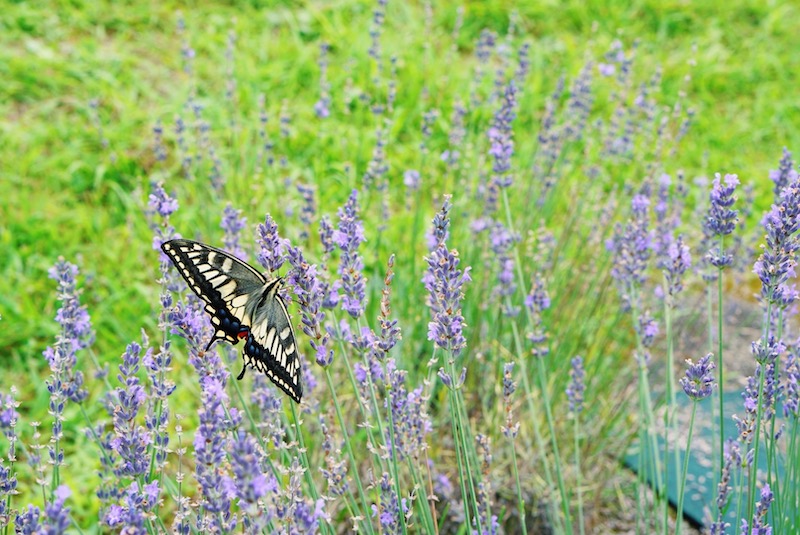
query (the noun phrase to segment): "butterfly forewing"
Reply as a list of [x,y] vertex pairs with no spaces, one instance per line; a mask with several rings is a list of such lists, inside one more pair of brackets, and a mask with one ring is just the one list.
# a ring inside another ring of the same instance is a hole
[[280,279],[267,282],[261,274],[249,265],[221,250],[201,243],[188,240],[178,239],[165,242],[162,248],[176,266],[188,285],[206,304],[205,310],[210,314],[215,333],[209,346],[219,338],[235,345],[242,338],[246,338],[244,353],[245,367],[239,376],[241,380],[247,365],[262,372],[298,403],[301,399],[300,368],[295,339],[288,312],[278,293]]

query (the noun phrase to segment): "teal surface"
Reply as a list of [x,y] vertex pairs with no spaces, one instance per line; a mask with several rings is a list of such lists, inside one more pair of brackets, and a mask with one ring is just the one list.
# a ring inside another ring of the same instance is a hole
[[[684,502],[684,516],[686,520],[698,527],[708,527],[711,522],[709,515],[715,506],[718,491],[714,484],[715,479],[712,441],[718,441],[717,422],[712,421],[712,403],[715,399],[711,398],[699,402],[690,449],[686,492]],[[744,415],[742,392],[724,392],[723,397],[724,410],[727,417],[725,423],[725,438],[736,438],[738,431],[730,415]],[[685,425],[679,440],[679,471],[682,470],[682,465],[685,454],[686,436],[688,432],[688,420],[691,409],[691,401],[681,394],[678,398],[679,410],[679,422]],[[678,486],[676,479],[674,448],[677,444],[670,444],[670,453],[665,467],[668,498],[673,507],[677,506]],[[638,474],[642,467],[640,466],[639,443],[637,439],[632,445],[623,461],[626,466]],[[733,525],[739,525],[740,521],[736,516],[735,507],[728,506],[726,521]],[[660,432],[656,442],[659,449],[659,459],[664,460],[664,437]],[[766,472],[766,456],[763,449],[759,452],[759,472]],[[645,478],[652,487],[654,478],[645,470]],[[779,461],[778,472],[780,477],[783,473],[783,465]]]

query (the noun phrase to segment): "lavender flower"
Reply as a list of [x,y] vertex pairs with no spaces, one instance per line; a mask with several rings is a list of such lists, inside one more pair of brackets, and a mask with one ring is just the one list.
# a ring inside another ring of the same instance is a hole
[[434,341],[439,347],[457,354],[466,346],[466,340],[463,335],[464,319],[461,313],[461,301],[463,297],[463,285],[470,281],[469,266],[462,271],[458,266],[460,262],[457,251],[448,249],[445,241],[449,224],[450,196],[446,195],[442,208],[434,219],[435,234],[438,238],[438,244],[426,259],[428,269],[422,280],[428,293],[427,303],[430,308],[433,317],[428,329],[428,339]]
[[153,439],[151,432],[142,426],[136,424],[136,418],[140,409],[146,401],[147,395],[137,376],[140,364],[141,346],[135,342],[128,345],[125,352],[122,356],[122,363],[119,367],[120,372],[117,378],[124,386],[116,389],[116,397],[118,401],[113,411],[114,437],[110,442],[110,446],[115,454],[119,456],[120,462],[118,468],[113,471],[117,477],[130,477],[134,478],[144,475],[149,469],[150,460],[147,454]]
[[685,377],[680,379],[680,384],[687,396],[696,401],[706,398],[711,395],[714,386],[714,378],[713,371],[716,367],[712,360],[712,355],[710,353],[700,359],[695,365],[690,358],[686,360],[688,368]]
[[668,295],[673,297],[679,293],[683,288],[682,278],[685,273],[691,266],[691,257],[690,248],[684,243],[683,236],[679,235],[676,241],[670,243],[667,248],[666,257],[661,260],[659,264],[664,274],[666,285]]
[[340,220],[337,230],[333,234],[333,241],[338,245],[342,252],[339,270],[344,294],[341,301],[343,310],[354,318],[358,318],[364,313],[365,287],[366,280],[363,275],[363,263],[358,251],[359,246],[365,241],[363,224],[358,215],[357,190],[353,190],[346,204],[338,211]]
[[780,204],[773,205],[771,211],[766,214],[762,222],[767,231],[764,251],[754,265],[754,271],[762,282],[762,288],[761,295],[769,302],[777,302],[788,290],[786,284],[795,274],[796,259],[795,254],[800,246],[800,242],[796,234],[800,226],[800,182],[795,181],[782,190]]
[[385,360],[389,352],[397,343],[401,338],[401,331],[398,325],[398,320],[394,320],[390,319],[391,313],[390,300],[391,290],[391,286],[394,276],[393,268],[395,256],[391,255],[387,263],[387,271],[384,280],[384,286],[382,293],[380,304],[380,311],[378,319],[380,323],[381,329],[380,334],[376,340],[372,351],[377,359],[381,362]]
[[512,79],[505,88],[501,105],[494,115],[488,134],[490,145],[489,153],[493,159],[492,172],[493,170],[492,182],[501,188],[510,187],[512,179],[509,173],[511,169],[511,160],[514,150],[514,143],[512,137],[512,123],[516,116],[516,87]]
[[725,443],[724,466],[723,464],[720,480],[718,484],[718,493],[716,501],[717,509],[720,512],[716,520],[711,524],[710,529],[711,535],[724,535],[730,524],[725,521],[723,515],[727,505],[731,489],[731,480],[734,468],[741,465],[742,460],[739,443],[732,439],[728,439]]
[[[178,209],[178,203],[176,199],[169,196],[164,189],[161,183],[157,182],[151,182],[151,192],[149,196],[148,205],[146,212],[150,227],[154,231],[153,246],[154,250],[161,251],[161,247],[162,243],[171,239],[179,236],[175,233],[175,229],[169,224],[169,216]],[[168,260],[162,251],[162,261],[168,266]],[[156,221],[156,216],[160,217],[162,221],[160,223]]]
[[373,516],[377,516],[379,520],[382,533],[391,534],[397,534],[402,533],[400,522],[400,514],[405,515],[407,511],[405,501],[406,499],[402,500],[402,512],[401,509],[401,503],[397,496],[394,485],[389,474],[384,472],[379,483],[381,501],[379,505],[372,505]]
[[783,413],[786,418],[792,418],[796,421],[800,415],[800,361],[798,358],[798,352],[800,351],[799,340],[790,346],[786,361],[785,368],[786,384],[783,405]]
[[195,435],[194,444],[196,463],[195,474],[201,488],[201,503],[204,510],[211,514],[202,519],[197,529],[211,529],[217,531],[232,529],[230,514],[230,508],[232,496],[229,490],[229,477],[223,467],[226,456],[225,452],[228,442],[228,432],[236,424],[226,417],[225,407],[229,401],[223,383],[213,376],[205,376],[200,379],[202,403],[199,412],[199,424]]
[[512,411],[512,397],[516,389],[516,384],[513,380],[512,374],[514,365],[513,361],[504,364],[503,385],[503,397],[506,416],[505,421],[505,425],[500,428],[505,436],[512,440],[518,435],[520,425],[519,422],[514,422]]
[[529,293],[525,299],[525,306],[528,311],[532,327],[532,331],[526,336],[532,343],[531,353],[536,357],[544,357],[549,354],[548,337],[544,324],[543,315],[544,311],[550,307],[551,302],[545,286],[545,282],[541,274],[537,273],[534,280]]
[[320,54],[318,62],[320,73],[320,96],[314,107],[314,113],[319,119],[324,119],[330,116],[330,83],[327,76],[328,68],[328,53],[331,45],[323,42],[320,46]]
[[320,467],[320,471],[325,479],[328,486],[328,491],[331,496],[343,496],[347,493],[349,485],[347,479],[347,463],[343,458],[340,446],[334,446],[332,435],[326,423],[323,415],[321,413],[320,418],[320,429],[323,437],[322,448],[325,458],[325,468]]
[[153,510],[158,503],[160,491],[158,487],[158,482],[154,481],[140,488],[139,483],[135,481],[128,486],[123,496],[123,505],[114,504],[106,511],[103,520],[108,527],[117,528],[123,533],[134,535],[144,535],[148,532],[145,526],[148,513]]
[[247,219],[242,216],[242,211],[236,209],[228,202],[223,212],[222,220],[220,225],[224,232],[223,243],[226,250],[233,255],[246,261],[247,257],[247,253],[242,248],[240,244],[240,236],[241,232],[247,225]]
[[585,386],[584,381],[585,373],[583,365],[583,360],[581,356],[576,356],[571,361],[571,367],[570,376],[571,380],[567,388],[566,393],[569,401],[570,411],[576,415],[583,411],[583,407]]
[[650,315],[648,310],[643,314],[639,316],[638,325],[636,329],[639,335],[642,346],[646,348],[651,347],[659,331],[658,323]]
[[403,177],[403,183],[407,190],[408,191],[418,191],[420,184],[420,175],[419,171],[413,169],[409,169],[404,172]]
[[301,195],[303,202],[300,212],[300,220],[303,225],[303,229],[300,234],[300,239],[304,240],[308,239],[310,226],[313,219],[316,214],[316,210],[315,195],[316,191],[314,187],[310,185],[306,185],[298,183],[296,187],[299,194]]
[[650,202],[647,196],[638,194],[633,197],[631,204],[631,216],[624,229],[619,223],[615,229],[613,238],[607,242],[606,247],[614,253],[614,264],[611,273],[618,287],[622,300],[624,310],[629,310],[633,304],[635,294],[634,289],[642,284],[646,279],[645,270],[651,251],[652,236],[648,229],[648,209]]
[[769,171],[769,178],[775,183],[774,192],[776,202],[780,202],[781,194],[786,187],[797,181],[798,177],[798,173],[794,168],[794,163],[792,159],[792,154],[784,146],[783,151],[783,155],[779,163],[779,169]]
[[82,403],[89,394],[83,386],[83,373],[75,370],[77,351],[88,347],[93,341],[90,319],[85,307],[80,305],[79,298],[80,293],[76,287],[77,267],[61,258],[49,272],[49,276],[58,282],[58,296],[63,306],[57,311],[56,320],[62,328],[54,346],[49,346],[43,353],[51,370],[50,378],[46,383],[50,394],[49,411],[53,417],[52,434],[53,438],[49,450],[50,460],[56,472],[63,463],[64,454],[60,441],[63,430],[63,413],[66,401],[70,400],[76,403]]
[[278,489],[278,483],[274,476],[267,477],[261,470],[255,439],[243,430],[239,429],[231,445],[231,463],[234,476],[233,483],[240,510],[247,514],[248,522],[248,531],[252,533],[258,533],[270,522],[274,513],[270,510],[259,506],[260,501],[270,494],[276,493]]
[[774,498],[774,495],[770,488],[769,484],[765,484],[760,491],[760,499],[757,503],[751,525],[749,527],[746,519],[742,519],[741,532],[749,535],[772,535],[772,529],[767,522],[767,517],[770,506]]
[[454,105],[453,111],[451,115],[451,122],[450,131],[448,135],[449,148],[442,153],[440,157],[448,166],[453,167],[459,162],[460,156],[460,149],[466,136],[466,130],[464,124],[467,111],[463,103],[457,101]]
[[267,214],[264,223],[258,225],[258,241],[261,250],[258,252],[257,257],[260,264],[271,273],[274,273],[280,269],[285,260],[286,250],[289,242],[278,235],[278,229],[277,225],[269,214]]
[[333,350],[329,348],[330,336],[322,327],[326,315],[321,309],[322,302],[324,295],[323,290],[318,280],[316,264],[309,266],[298,247],[288,247],[288,259],[292,269],[287,278],[289,283],[294,287],[295,296],[301,310],[302,322],[302,331],[311,338],[311,346],[316,352],[316,362],[323,367],[328,367],[333,361]]
[[[411,391],[407,390],[405,385],[407,372],[397,369],[393,358],[387,360],[387,385],[388,393],[386,402],[392,413],[392,419],[394,443],[392,446],[399,459],[412,458],[417,462],[427,449],[426,436],[434,430],[426,410],[427,400],[423,395],[423,388],[419,387]],[[386,442],[391,443],[390,434],[387,429]]]
[[[723,186],[721,182],[721,176],[717,172],[710,195],[710,204],[709,211],[704,224],[704,230],[710,236],[722,237],[731,234],[736,227],[738,211],[731,208],[736,200],[734,195],[735,189],[739,182],[737,175],[725,174]],[[710,263],[718,269],[722,269],[731,264],[733,260],[731,255],[726,255],[718,246],[711,249],[708,254]]]
[[493,289],[493,293],[500,298],[502,309],[504,314],[510,317],[516,316],[519,312],[519,308],[510,304],[504,298],[513,296],[516,291],[517,287],[515,282],[514,273],[515,262],[511,255],[511,251],[516,243],[519,241],[519,236],[507,230],[502,223],[497,222],[493,226],[490,233],[490,247],[499,265],[499,270],[497,283]]

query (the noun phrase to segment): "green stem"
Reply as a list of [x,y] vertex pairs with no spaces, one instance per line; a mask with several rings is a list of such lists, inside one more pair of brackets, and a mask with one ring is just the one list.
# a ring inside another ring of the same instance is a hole
[[358,470],[358,466],[354,456],[350,439],[350,435],[346,427],[344,419],[341,412],[341,408],[337,397],[329,367],[325,367],[325,373],[326,381],[330,391],[336,413],[341,429],[348,456],[350,461],[354,479],[357,486],[362,506],[362,514],[367,515],[363,522],[366,528],[368,533],[373,533],[372,523],[368,521],[369,516],[371,509],[368,501],[366,497]]
[[680,482],[680,488],[678,496],[678,502],[676,520],[676,535],[680,535],[683,519],[683,507],[685,491],[685,487],[688,469],[691,442],[698,401],[694,400],[691,414],[687,440],[684,456],[682,475]]
[[[720,469],[724,464],[724,444],[725,440],[724,421],[724,392],[723,339],[723,288],[722,281],[723,269],[720,267],[717,278],[718,286],[718,344],[717,365],[718,375],[717,379],[718,383],[718,420],[719,432],[718,445],[719,451],[717,457]],[[723,256],[723,236],[720,236],[720,256]]]
[[583,504],[581,484],[582,486],[580,463],[580,430],[579,413],[574,414],[574,457],[576,476],[576,489],[577,497],[578,517],[579,529],[580,535],[585,535]]

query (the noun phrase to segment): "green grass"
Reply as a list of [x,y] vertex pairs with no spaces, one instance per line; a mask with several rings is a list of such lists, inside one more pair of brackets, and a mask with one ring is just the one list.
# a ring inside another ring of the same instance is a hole
[[[182,206],[172,222],[183,235],[219,244],[221,211],[226,201],[243,210],[251,226],[271,212],[284,234],[296,242],[301,229],[296,217],[301,202],[296,192],[284,188],[284,178],[317,185],[319,212],[333,215],[360,181],[372,153],[378,121],[356,98],[348,107],[341,104],[349,86],[371,91],[375,65],[367,56],[372,3],[345,1],[199,3],[191,8],[168,2],[9,2],[0,13],[0,351],[3,391],[17,383],[26,419],[47,421],[46,363],[40,354],[56,337],[54,284],[45,274],[60,255],[81,266],[82,301],[88,306],[98,338],[92,350],[114,370],[121,352],[144,328],[155,334],[158,303],[157,258],[143,213],[151,180],[163,180]],[[531,72],[523,89],[515,127],[517,180],[522,183],[537,148],[535,138],[545,101],[563,72],[569,85],[587,57],[599,58],[613,39],[639,43],[634,64],[636,85],[663,67],[660,102],[669,106],[683,88],[688,94],[681,105],[695,109],[695,123],[677,153],[662,163],[669,174],[683,168],[688,177],[731,171],[757,187],[756,219],[772,200],[766,173],[777,166],[782,147],[800,148],[800,106],[796,98],[800,57],[794,52],[800,7],[790,2],[753,5],[743,1],[703,3],[641,1],[630,4],[615,2],[551,2],[519,7],[513,43],[531,42]],[[385,231],[380,231],[380,197],[373,192],[362,197],[367,237],[364,255],[372,298],[366,318],[375,319],[386,258],[397,253],[394,303],[405,335],[396,356],[417,384],[430,353],[421,277],[426,250],[422,236],[444,193],[454,194],[453,237],[449,243],[476,272],[489,260],[485,248],[470,247],[469,222],[477,204],[463,193],[477,180],[477,160],[460,176],[448,176],[437,155],[446,144],[453,98],[464,98],[474,62],[473,46],[484,27],[498,32],[502,43],[511,23],[505,2],[467,2],[455,54],[450,53],[457,3],[443,2],[435,6],[429,36],[422,5],[390,2],[382,42],[383,56],[398,55],[398,94],[387,144],[392,215]],[[576,163],[541,213],[558,239],[558,257],[550,271],[553,306],[545,317],[554,347],[548,365],[554,402],[565,415],[563,393],[571,357],[581,352],[596,393],[625,382],[615,363],[628,362],[631,340],[628,317],[617,314],[617,297],[608,281],[608,259],[583,246],[587,220],[594,218],[600,203],[573,200],[587,189],[595,196],[625,182],[638,183],[647,170],[645,161],[630,166],[601,161],[601,181],[591,190]],[[516,358],[507,322],[490,304],[488,276],[468,287],[466,310],[471,386],[483,375],[500,378],[503,361]],[[182,178],[173,135],[174,115],[192,116],[182,107],[195,87],[228,181],[219,196],[209,188],[207,160],[192,183]],[[621,400],[599,398],[589,411],[596,436],[584,458],[617,449],[627,436]],[[254,162],[257,151],[258,94],[265,93],[275,154],[288,156],[288,165],[260,171]],[[324,123],[313,117],[312,107],[318,96],[318,46],[323,41],[331,44],[329,79],[336,112]],[[402,172],[411,168],[422,170],[418,241],[408,240],[416,212],[403,210]],[[235,61],[236,103],[225,102],[227,33],[233,28],[237,36]],[[428,144],[436,148],[425,158],[419,152],[421,115],[434,106],[441,111]],[[170,158],[165,166],[154,159],[152,128],[158,119],[164,124]],[[483,144],[493,105],[470,116],[468,138]],[[518,195],[511,200],[523,234],[537,227],[539,218]],[[479,394],[472,418],[496,416],[491,408],[499,382]],[[193,76],[181,72],[181,41],[186,38],[196,52]],[[595,113],[610,116],[609,86],[598,79]],[[69,452],[73,467],[89,463],[91,446],[78,441]],[[291,137],[278,136],[278,120],[284,100],[291,115]],[[177,395],[184,414],[192,414],[194,391],[182,384]],[[314,227],[307,246],[311,261],[320,261]],[[82,419],[70,417],[66,426],[73,437],[83,426]],[[175,32],[179,9],[187,22],[184,37]],[[89,473],[75,485],[89,492],[93,481]],[[175,362],[178,377],[188,377],[189,365]],[[570,437],[571,426],[563,421],[559,436]],[[483,88],[488,91],[494,71],[490,67]],[[99,104],[96,117],[89,104],[95,98]],[[519,250],[529,262],[524,240]],[[93,366],[80,362],[89,375]]]

